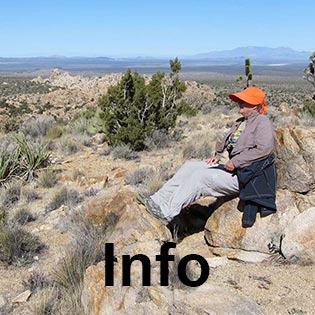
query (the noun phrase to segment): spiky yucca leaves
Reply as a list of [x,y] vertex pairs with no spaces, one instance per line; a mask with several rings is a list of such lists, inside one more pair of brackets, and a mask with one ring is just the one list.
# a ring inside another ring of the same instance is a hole
[[20,134],[13,137],[14,141],[18,144],[19,158],[19,162],[20,176],[26,179],[27,181],[33,179],[35,171],[39,169],[43,168],[49,165],[51,156],[49,152],[47,152],[45,147],[39,144],[34,144],[26,140],[25,134]]
[[18,150],[14,150],[13,152],[9,152],[3,151],[0,152],[0,185],[2,184],[13,176],[18,168],[19,164],[19,154]]

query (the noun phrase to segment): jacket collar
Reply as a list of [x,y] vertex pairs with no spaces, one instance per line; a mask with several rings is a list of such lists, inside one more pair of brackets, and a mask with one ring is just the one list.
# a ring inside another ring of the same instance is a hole
[[257,111],[254,111],[250,113],[246,119],[245,117],[245,120],[250,121],[254,120],[258,115],[259,115],[261,114]]

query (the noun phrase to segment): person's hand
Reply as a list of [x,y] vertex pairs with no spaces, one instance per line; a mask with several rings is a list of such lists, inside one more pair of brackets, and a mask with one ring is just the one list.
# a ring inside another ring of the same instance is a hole
[[224,167],[225,169],[231,172],[235,169],[235,167],[232,161],[230,160],[229,160],[225,163]]
[[211,165],[212,164],[218,163],[219,160],[214,156],[213,156],[209,158],[205,161],[206,163]]

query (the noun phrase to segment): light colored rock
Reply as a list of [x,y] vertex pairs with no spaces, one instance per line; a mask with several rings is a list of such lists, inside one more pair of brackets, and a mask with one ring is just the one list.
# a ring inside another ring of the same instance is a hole
[[294,195],[290,192],[286,190],[277,190],[277,213],[269,216],[262,218],[258,214],[254,225],[250,228],[241,228],[242,213],[237,208],[239,198],[236,198],[224,204],[216,210],[212,216],[208,220],[205,227],[205,236],[209,244],[214,247],[231,248],[264,253],[269,254],[268,244],[271,242],[280,248],[281,237],[285,228],[300,212],[296,205]]
[[14,298],[12,299],[12,303],[23,303],[27,301],[31,295],[33,293],[29,290],[27,290],[23,292]]
[[290,191],[302,193],[309,192],[315,181],[315,169],[313,161],[313,154],[315,147],[315,129],[313,128],[304,129],[300,128],[288,128],[280,129],[280,128],[276,130],[276,162],[278,178],[278,187],[284,189],[289,189]]
[[239,249],[227,248],[213,248],[213,253],[220,256],[226,257],[230,259],[241,261],[249,263],[260,263],[270,259],[270,254],[263,253],[252,251],[247,251]]
[[5,297],[1,296],[0,297],[0,309],[6,305],[7,303],[7,301]]
[[289,261],[294,262],[298,262],[304,264],[315,263],[315,207],[312,207],[297,216],[285,229],[283,234],[283,238],[281,246],[281,250],[283,254]]
[[110,190],[105,194],[93,199],[87,206],[87,216],[91,218],[94,222],[98,224],[103,222],[104,218],[111,213],[118,217],[120,217],[125,210],[126,205],[131,203],[135,201],[134,192],[118,187],[114,193]]
[[226,265],[228,262],[228,258],[225,256],[221,257],[217,257],[207,258],[206,260],[210,268],[215,268],[221,266],[226,266]]
[[104,266],[101,262],[99,265],[89,267],[86,273],[84,281],[84,288],[82,298],[85,312],[90,315],[141,314],[151,314],[155,315],[166,314],[238,314],[259,314],[263,314],[258,305],[241,294],[236,290],[229,289],[211,285],[206,283],[199,287],[195,288],[176,288],[157,286],[144,287],[138,284],[133,284],[132,286],[122,287],[120,282],[113,287],[104,287]]
[[[169,286],[160,286],[161,273],[160,268],[160,262],[156,260],[156,255],[160,254],[162,243],[172,241],[171,232],[161,222],[147,213],[143,206],[139,206],[135,201],[132,193],[126,189],[118,192],[112,197],[107,205],[108,209],[112,209],[118,216],[118,222],[112,234],[108,239],[108,243],[114,243],[114,254],[117,260],[114,266],[114,286],[105,286],[107,274],[105,272],[106,261],[87,268],[84,279],[84,284],[81,299],[86,313],[90,315],[139,314],[244,314],[261,314],[258,306],[237,292],[223,288],[215,287],[205,283],[196,289],[191,289],[183,285],[177,275],[177,265],[169,262]],[[133,263],[131,267],[130,286],[123,286],[123,255],[134,256],[138,254],[145,254],[150,260],[151,287],[144,287],[142,281],[142,264],[138,262]],[[181,248],[185,248],[185,244],[179,244],[179,248],[171,248],[168,252],[172,255],[178,254],[182,258]],[[223,265],[227,262],[222,258],[217,258],[214,265]],[[197,234],[195,251],[201,244],[201,234]],[[185,254],[191,253],[193,246]],[[102,201],[99,200],[99,207]]]

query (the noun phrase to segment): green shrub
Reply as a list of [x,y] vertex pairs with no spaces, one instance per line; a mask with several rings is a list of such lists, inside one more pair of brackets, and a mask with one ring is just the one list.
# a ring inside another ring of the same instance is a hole
[[315,101],[310,99],[309,99],[304,102],[303,111],[308,113],[313,117],[315,117]]
[[185,84],[179,80],[178,74],[181,69],[181,65],[177,57],[174,61],[170,60],[171,71],[168,78],[163,72],[155,73],[148,84],[145,83],[145,79],[136,72],[132,74],[129,68],[117,85],[109,87],[107,94],[102,97],[99,102],[101,110],[100,117],[103,121],[105,130],[112,145],[128,144],[133,150],[142,150],[144,147],[144,142],[147,136],[151,134],[154,130],[164,130],[167,132],[175,127],[177,116],[182,113],[192,111],[188,104],[178,102],[186,88]]
[[61,137],[63,133],[63,128],[60,126],[55,125],[51,127],[47,130],[46,137],[47,140],[53,140]]

